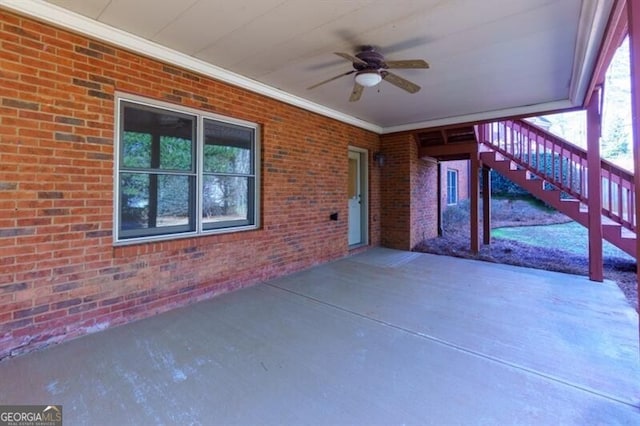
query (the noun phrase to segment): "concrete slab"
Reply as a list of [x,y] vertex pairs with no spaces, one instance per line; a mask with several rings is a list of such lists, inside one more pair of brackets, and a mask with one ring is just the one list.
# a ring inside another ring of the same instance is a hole
[[[384,249],[377,249],[353,257],[329,268],[308,271],[276,281],[271,284],[339,307],[484,356],[632,404],[640,401],[640,381],[637,315],[615,283],[610,281],[598,284],[580,276],[425,254],[420,254],[396,265],[381,258],[400,259],[404,252]],[[328,274],[322,285],[313,284],[316,280],[306,279],[309,274]],[[336,280],[329,277],[333,273],[352,275],[353,279]]]
[[[538,272],[514,270],[455,259],[375,249],[357,256],[305,271],[288,277],[0,363],[0,404],[64,404],[65,424],[531,424],[640,424],[640,410],[634,401],[638,388],[629,383],[638,378],[637,324],[627,308],[610,299],[625,302],[611,287],[583,281],[584,290],[570,303],[556,286],[565,284]],[[538,315],[537,326],[533,317],[521,326],[528,331],[512,337],[516,327],[500,324],[509,318],[512,323]],[[542,361],[555,358],[538,354],[556,352],[561,359],[545,369]],[[578,380],[591,361],[596,379]],[[595,334],[585,337],[579,326],[585,321]],[[525,348],[547,345],[528,357]],[[563,346],[554,348],[561,336],[568,336]],[[519,279],[514,287],[504,275]],[[619,377],[625,367],[629,382]],[[608,377],[615,383],[598,387]],[[441,265],[450,273],[435,272]],[[612,320],[599,323],[593,316]],[[559,330],[566,325],[580,330]],[[605,365],[608,359],[621,365]],[[588,295],[608,300],[593,301]],[[605,316],[606,306],[615,311]],[[560,317],[555,322],[543,316]],[[463,271],[474,274],[470,281]],[[596,315],[588,312],[598,306]]]

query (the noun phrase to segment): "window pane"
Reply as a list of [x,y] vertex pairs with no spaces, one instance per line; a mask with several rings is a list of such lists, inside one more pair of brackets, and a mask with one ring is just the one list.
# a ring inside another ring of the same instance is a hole
[[[154,235],[158,233],[191,231],[195,229],[192,218],[192,214],[194,178],[188,176],[121,173],[120,184],[121,203],[120,222],[121,236],[128,237]],[[165,228],[160,232],[154,231],[160,228]],[[166,229],[172,227],[176,229]]]
[[151,168],[151,135],[137,132],[124,132],[123,137],[123,148],[122,163],[123,167],[132,168]]
[[143,228],[148,227],[149,217],[149,181],[150,175],[144,174],[121,173],[120,178],[120,228],[123,230]]
[[189,176],[166,175],[158,175],[158,202],[157,227],[167,226],[184,225],[189,223],[190,213],[190,205],[192,202],[192,180]]
[[253,147],[253,130],[224,123],[215,122],[210,120],[204,120],[205,141],[204,148],[204,172],[221,173],[253,174],[253,168],[251,152]]
[[448,182],[447,189],[447,204],[457,204],[457,184],[458,176],[457,171],[453,170],[447,170],[447,178]]
[[348,162],[349,166],[348,173],[348,198],[351,199],[357,196],[358,178],[357,174],[358,170],[358,161],[352,158],[349,158]]
[[253,201],[249,195],[249,191],[253,192],[253,178],[228,176],[213,176],[209,175],[204,177],[203,198],[203,220],[205,228],[209,228],[245,224],[251,224],[250,215],[252,216],[252,207]]
[[126,168],[138,168],[193,171],[193,158],[195,130],[195,117],[189,115],[143,106],[125,104],[122,119],[123,123],[122,140],[122,166]]

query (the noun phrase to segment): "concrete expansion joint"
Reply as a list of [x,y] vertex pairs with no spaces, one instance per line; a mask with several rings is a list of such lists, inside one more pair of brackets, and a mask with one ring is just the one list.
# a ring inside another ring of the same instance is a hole
[[640,403],[633,403],[583,385],[579,385],[557,377],[511,362],[464,347],[428,334],[422,333],[391,323],[330,303],[321,300],[271,283],[264,283],[269,287],[303,298],[315,303],[346,313],[359,318],[385,326],[422,339],[425,339],[446,347],[514,369],[548,380],[576,389],[583,392],[634,408],[640,409]]

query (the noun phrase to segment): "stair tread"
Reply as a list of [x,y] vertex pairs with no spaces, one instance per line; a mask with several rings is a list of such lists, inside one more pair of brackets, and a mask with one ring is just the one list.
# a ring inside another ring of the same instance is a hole
[[624,227],[622,227],[621,230],[621,237],[627,239],[634,239],[634,241],[637,237],[636,233]]

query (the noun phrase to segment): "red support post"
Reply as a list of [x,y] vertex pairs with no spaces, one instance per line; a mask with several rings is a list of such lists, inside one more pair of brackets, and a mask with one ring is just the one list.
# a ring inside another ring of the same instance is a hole
[[[588,222],[589,256],[589,280],[603,282],[603,277],[602,208],[601,163],[599,144],[601,133],[601,115],[599,97],[601,94],[599,90],[591,96],[590,102],[587,108],[587,164],[588,168],[587,183]],[[583,184],[581,178],[581,190]]]
[[[640,121],[639,117],[640,113],[640,3],[632,1],[627,1],[627,10],[629,35],[630,55],[631,96],[633,144],[634,166],[635,200],[635,218],[640,218]],[[640,289],[640,268],[637,268],[637,284],[639,291]],[[636,243],[637,253],[640,253],[640,238],[636,238]],[[637,292],[640,298],[640,291]]]
[[491,168],[487,166],[482,166],[482,186],[483,208],[483,245],[490,245],[491,237]]
[[442,199],[443,195],[442,186],[442,162],[438,161],[437,166],[437,232],[439,237],[443,237],[443,206]]
[[470,234],[471,238],[470,245],[470,249],[472,253],[477,254],[480,246],[479,241],[479,165],[480,163],[477,154],[471,156],[470,165]]

